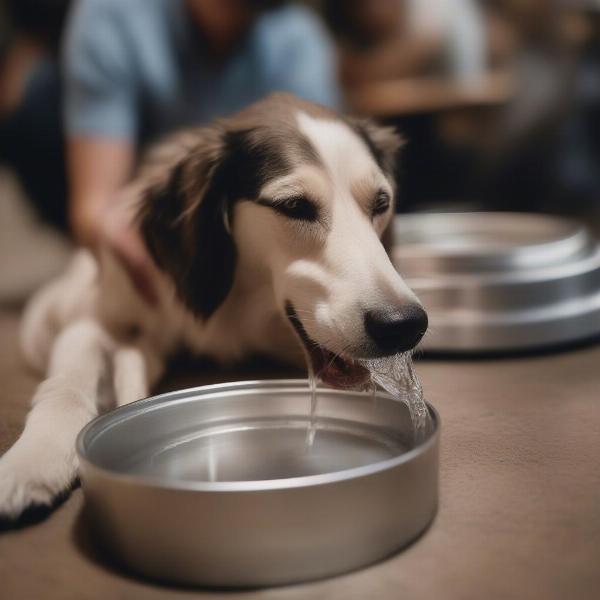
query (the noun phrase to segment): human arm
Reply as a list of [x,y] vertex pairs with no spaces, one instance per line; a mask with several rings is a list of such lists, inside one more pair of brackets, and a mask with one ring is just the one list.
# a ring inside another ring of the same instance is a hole
[[104,245],[116,254],[130,274],[135,285],[147,299],[151,300],[151,262],[135,224],[134,208],[130,202],[125,202],[121,190],[131,177],[135,161],[137,126],[137,115],[135,77],[115,3],[89,0],[80,4],[73,16],[68,29],[63,62],[65,74],[65,119],[67,143],[67,169],[70,189],[69,214],[73,232],[78,242],[95,250]]
[[71,136],[67,142],[67,163],[70,191],[69,215],[73,232],[78,242],[90,246],[96,246],[100,232],[99,228],[104,218],[104,214],[112,200],[128,179],[133,165],[134,149],[128,141],[121,139],[114,139],[89,136]]

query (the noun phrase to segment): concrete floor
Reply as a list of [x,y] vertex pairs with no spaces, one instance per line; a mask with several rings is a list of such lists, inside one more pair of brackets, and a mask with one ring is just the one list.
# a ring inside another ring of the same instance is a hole
[[[277,589],[230,593],[162,587],[121,572],[95,550],[79,520],[83,499],[79,488],[47,518],[0,531],[0,599],[160,599],[165,598],[288,599],[430,599],[434,600],[529,599],[598,599],[600,592],[600,346],[592,346],[560,354],[516,359],[473,361],[420,361],[418,367],[428,399],[438,408],[442,418],[441,491],[439,512],[429,531],[411,546],[390,559],[363,570],[324,581]],[[19,356],[17,338],[19,308],[0,308],[0,455],[18,437],[38,378],[26,368]],[[263,372],[220,373],[206,367],[186,368],[171,374],[160,386],[167,390],[218,380],[263,376]],[[10,264],[23,271],[22,256],[14,247]]]

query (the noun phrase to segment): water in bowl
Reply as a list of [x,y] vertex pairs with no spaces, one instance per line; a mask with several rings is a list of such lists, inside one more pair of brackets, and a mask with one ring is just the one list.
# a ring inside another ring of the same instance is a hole
[[212,482],[259,481],[302,477],[332,473],[374,464],[404,454],[410,447],[404,440],[384,429],[357,422],[323,417],[319,424],[318,435],[311,440],[310,452],[306,450],[306,418],[280,418],[248,420],[200,428],[194,427],[191,432],[169,437],[169,443],[158,440],[130,459],[124,470],[130,473],[174,481]]

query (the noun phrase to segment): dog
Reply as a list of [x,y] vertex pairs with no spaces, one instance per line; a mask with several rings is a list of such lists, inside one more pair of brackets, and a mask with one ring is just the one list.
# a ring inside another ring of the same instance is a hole
[[324,108],[283,93],[265,98],[236,115],[205,127],[176,134],[152,150],[121,199],[136,208],[140,231],[158,270],[156,305],[149,305],[139,294],[119,262],[108,253],[78,250],[66,271],[33,296],[23,316],[22,344],[26,360],[47,377],[37,388],[22,436],[0,459],[0,516],[15,518],[31,505],[51,505],[56,497],[68,491],[78,475],[74,443],[79,430],[100,412],[145,397],[162,373],[168,357],[182,348],[229,365],[256,353],[300,365],[307,357],[317,376],[328,385],[343,387],[361,386],[368,374],[356,359],[386,356],[415,348],[427,328],[427,314],[393,266],[381,241],[394,213],[395,182],[394,169],[401,140],[394,131],[365,120],[344,118]]

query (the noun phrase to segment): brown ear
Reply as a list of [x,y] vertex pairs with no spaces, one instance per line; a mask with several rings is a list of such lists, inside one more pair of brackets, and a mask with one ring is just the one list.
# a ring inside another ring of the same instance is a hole
[[227,227],[229,205],[225,187],[226,176],[221,169],[224,152],[223,134],[214,128],[197,131],[197,142],[190,148],[185,149],[183,156],[168,168],[168,173],[157,183],[150,186],[143,195],[139,217],[142,234],[152,256],[158,266],[173,278],[179,298],[197,315],[207,320],[225,299],[233,283],[236,260],[236,248]]
[[399,151],[405,142],[402,136],[392,127],[379,125],[370,119],[356,118],[350,118],[349,123],[366,144],[378,164],[385,174],[392,179],[394,178],[397,166]]
[[[395,191],[396,185],[396,174],[400,150],[406,141],[393,127],[379,125],[368,119],[350,118],[350,124],[361,137],[382,170],[392,183]],[[394,220],[393,217],[381,236],[381,241],[389,255],[394,245],[394,237],[393,230]]]

